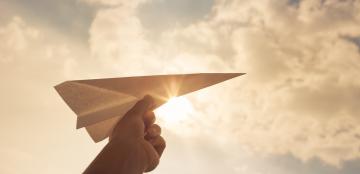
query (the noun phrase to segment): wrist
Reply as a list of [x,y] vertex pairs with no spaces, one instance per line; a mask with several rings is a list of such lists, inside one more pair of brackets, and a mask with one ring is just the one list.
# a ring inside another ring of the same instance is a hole
[[143,174],[146,162],[145,160],[141,158],[143,154],[139,148],[139,143],[127,141],[120,141],[116,139],[111,141],[106,145],[95,159],[86,170],[84,173],[89,174],[103,173],[112,174]]
[[116,161],[122,161],[122,171],[127,171],[126,174],[141,174],[147,169],[148,159],[147,155],[142,143],[143,140],[139,139],[126,139],[124,142],[124,139],[120,139],[114,138],[106,145],[112,155],[117,157]]

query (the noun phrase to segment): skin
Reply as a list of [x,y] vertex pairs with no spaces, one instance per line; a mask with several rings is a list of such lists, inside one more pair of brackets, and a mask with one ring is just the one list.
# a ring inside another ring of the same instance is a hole
[[115,127],[108,143],[84,172],[86,174],[95,174],[99,173],[106,174],[140,174],[154,170],[159,163],[160,158],[166,146],[164,139],[160,136],[161,132],[161,129],[158,125],[154,124],[155,120],[155,116],[152,111],[154,107],[154,102],[153,98],[149,96],[146,96],[141,100],[129,111],[125,115],[118,123]]

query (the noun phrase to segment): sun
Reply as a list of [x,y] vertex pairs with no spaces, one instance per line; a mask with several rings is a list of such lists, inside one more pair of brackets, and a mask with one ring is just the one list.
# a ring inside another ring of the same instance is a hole
[[183,97],[173,97],[168,100],[169,101],[157,109],[156,108],[155,113],[160,120],[160,121],[164,122],[165,126],[167,126],[177,124],[187,120],[189,116],[193,111],[193,107],[191,103],[187,98]]

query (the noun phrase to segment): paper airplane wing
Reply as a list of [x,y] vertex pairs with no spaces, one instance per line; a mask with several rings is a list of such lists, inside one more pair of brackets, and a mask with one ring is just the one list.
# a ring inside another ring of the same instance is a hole
[[224,81],[244,74],[244,73],[203,73],[199,74],[190,74],[168,75],[145,76],[86,80],[68,81],[54,87],[67,104],[77,115],[77,128],[85,127],[89,134],[95,142],[101,141],[109,135],[116,124],[129,109],[140,99],[146,95],[152,95],[155,99],[157,107],[165,103],[171,97],[180,96]]

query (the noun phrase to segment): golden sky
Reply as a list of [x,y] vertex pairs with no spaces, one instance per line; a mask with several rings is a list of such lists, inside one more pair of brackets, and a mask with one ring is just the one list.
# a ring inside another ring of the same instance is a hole
[[56,93],[52,86],[67,80],[160,74],[208,72],[246,72],[246,75],[186,96],[184,103],[190,111],[183,117],[170,123],[160,116],[158,121],[164,125],[164,135],[168,145],[159,167],[152,174],[204,173],[213,174],[356,174],[360,168],[360,0],[151,0],[1,0],[0,5],[0,75],[2,82],[0,86],[0,173],[81,173],[106,142],[95,144],[83,129],[75,131],[76,117]]

